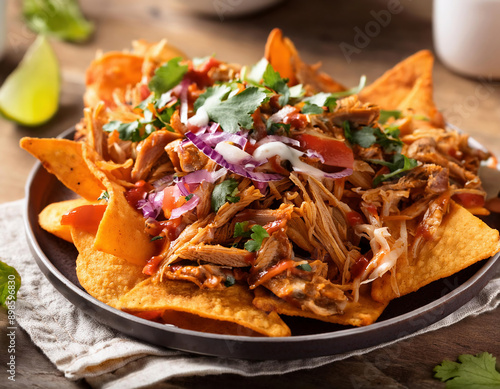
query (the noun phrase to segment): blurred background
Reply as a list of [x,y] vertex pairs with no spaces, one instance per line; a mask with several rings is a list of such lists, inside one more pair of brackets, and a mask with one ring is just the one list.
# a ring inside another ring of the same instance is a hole
[[[193,58],[214,54],[221,60],[252,65],[263,56],[265,40],[272,28],[279,27],[294,42],[304,60],[309,63],[321,62],[323,70],[346,86],[357,85],[360,75],[365,74],[369,83],[402,59],[421,49],[436,50],[433,42],[432,1],[391,0],[326,2],[321,0],[300,1],[296,0],[170,0],[166,1],[144,0],[88,0],[80,2],[81,11],[94,27],[93,33],[83,43],[71,43],[53,38],[49,40],[59,61],[62,81],[59,109],[51,120],[38,127],[26,127],[0,118],[0,169],[4,170],[0,177],[0,187],[9,188],[2,198],[4,202],[23,197],[24,181],[34,161],[16,146],[22,136],[55,136],[76,123],[81,117],[86,68],[98,51],[130,49],[132,40],[141,38],[150,41],[157,41],[164,38]],[[500,118],[500,86],[493,79],[498,76],[491,72],[484,74],[463,76],[436,60],[434,79],[435,100],[448,121],[470,133],[481,142],[490,146],[493,152],[500,153],[500,133],[496,128]],[[36,36],[23,19],[22,1],[0,0],[0,42],[3,34],[3,55],[0,61],[0,85],[17,65]],[[453,7],[447,0],[434,0],[442,6],[441,15]],[[451,36],[445,37],[441,47],[452,47],[454,32]],[[468,26],[457,19],[463,30]],[[469,49],[465,56],[475,56]],[[15,161],[15,169],[5,167],[10,165]],[[51,0],[55,5],[63,0]],[[481,4],[482,0],[478,1],[469,3]],[[491,47],[495,39],[489,39]]]

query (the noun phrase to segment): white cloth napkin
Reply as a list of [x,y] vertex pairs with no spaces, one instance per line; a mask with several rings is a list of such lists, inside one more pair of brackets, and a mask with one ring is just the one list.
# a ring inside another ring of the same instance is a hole
[[[359,355],[390,344],[389,343],[340,355],[289,361],[270,361],[260,362],[200,356],[153,346],[130,339],[99,323],[74,306],[55,290],[41,273],[30,252],[26,241],[22,218],[23,200],[0,205],[0,259],[15,267],[22,276],[22,286],[19,292],[16,310],[18,324],[30,335],[32,340],[67,378],[73,380],[84,378],[95,388],[138,388],[179,376],[220,374],[229,373],[247,376],[281,374],[298,370],[314,368],[355,355]],[[452,314],[440,321],[422,330],[403,339],[453,324],[468,316],[475,315],[495,309],[500,303],[500,268],[495,277],[474,299]]]

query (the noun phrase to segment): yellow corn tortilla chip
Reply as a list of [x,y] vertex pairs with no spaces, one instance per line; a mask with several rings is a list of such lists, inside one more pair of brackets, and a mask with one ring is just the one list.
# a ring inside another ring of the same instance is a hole
[[[417,259],[412,263],[407,263],[403,260],[398,260],[396,267],[396,277],[399,290],[401,296],[413,292],[434,281],[451,275],[483,259],[490,257],[500,250],[499,232],[491,228],[464,208],[451,201],[450,209],[441,226],[442,231],[441,238],[436,242],[429,241],[425,243]],[[372,297],[377,301],[389,301],[397,297],[391,286],[390,274],[385,274],[382,278],[376,279],[372,286]]]
[[222,290],[215,290],[201,289],[191,282],[165,280],[161,282],[155,282],[151,277],[139,284],[135,288],[120,299],[117,308],[134,313],[134,311],[169,310],[190,313],[204,318],[218,320],[222,322],[231,322],[250,329],[263,335],[275,337],[291,335],[290,329],[275,312],[268,314],[252,305],[253,293],[246,288],[237,284]]
[[67,225],[61,225],[61,217],[66,213],[80,206],[93,204],[97,204],[99,202],[91,202],[85,199],[76,199],[68,200],[50,204],[42,210],[38,218],[40,226],[45,230],[68,242],[72,242],[71,227]]
[[145,266],[147,262],[155,253],[156,248],[150,237],[145,230],[145,221],[141,214],[130,205],[125,197],[125,188],[115,182],[104,172],[97,167],[95,161],[97,154],[86,147],[83,150],[83,157],[88,167],[93,173],[102,183],[105,187],[109,195],[109,199],[107,207],[99,226],[94,243],[94,249],[122,258],[135,265]]
[[255,292],[255,298],[253,302],[255,306],[269,312],[274,311],[287,316],[296,316],[314,319],[343,325],[364,326],[374,323],[382,313],[388,304],[374,301],[370,296],[369,287],[364,286],[360,288],[360,294],[358,302],[348,301],[343,314],[327,316],[321,316],[309,311],[305,311],[279,298],[264,288],[257,288]]
[[20,146],[41,161],[46,170],[54,175],[67,187],[85,199],[92,201],[97,199],[100,195],[104,187],[101,183],[91,172],[88,168],[82,156],[82,145],[81,143],[63,139],[47,138],[41,139],[25,137],[20,140]]
[[142,273],[142,267],[134,265],[123,259],[100,251],[96,251],[93,247],[95,236],[87,232],[72,228],[71,232],[73,241],[79,253],[76,263],[76,268],[77,276],[82,286],[90,295],[107,304],[114,307],[120,298],[135,287],[137,284],[148,277]]

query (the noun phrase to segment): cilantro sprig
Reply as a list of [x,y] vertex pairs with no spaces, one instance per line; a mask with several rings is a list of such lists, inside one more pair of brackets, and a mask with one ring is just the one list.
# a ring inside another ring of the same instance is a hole
[[434,368],[434,377],[446,383],[446,389],[476,388],[491,389],[500,387],[500,373],[496,369],[496,358],[488,352],[484,352],[475,356],[467,354],[461,355],[458,358],[459,362],[454,362],[445,360],[439,365]]
[[418,166],[418,163],[415,159],[409,158],[402,154],[394,154],[392,162],[389,162],[381,160],[369,159],[370,162],[388,167],[391,173],[380,175],[374,178],[373,182],[373,186],[376,186],[382,182],[391,179],[400,177],[404,173]]
[[282,78],[278,72],[274,70],[270,63],[268,64],[265,71],[263,75],[263,82],[264,86],[268,87],[273,90],[280,94],[279,103],[281,106],[285,106],[288,102],[290,98],[290,90],[287,84],[288,79]]
[[391,118],[398,119],[402,117],[402,112],[398,110],[380,110],[379,119],[379,123],[384,124]]
[[188,65],[181,65],[182,57],[177,57],[170,60],[165,64],[156,69],[154,76],[151,79],[148,84],[149,89],[153,92],[156,98],[158,98],[163,94],[167,92],[173,88],[181,82],[184,76],[188,70]]
[[238,181],[232,179],[228,179],[219,184],[215,185],[214,189],[212,193],[211,201],[212,211],[217,212],[226,202],[237,203],[241,198],[237,196],[238,192]]
[[347,140],[354,144],[357,144],[364,148],[368,148],[374,144],[378,144],[383,148],[386,153],[396,152],[397,153],[401,152],[403,143],[399,138],[400,130],[396,127],[387,127],[384,132],[379,127],[371,127],[365,126],[358,130],[351,129],[349,122],[345,121],[343,126],[345,135]]
[[252,252],[258,251],[261,247],[263,240],[269,236],[268,232],[260,225],[256,224],[254,225],[248,230],[249,221],[243,221],[235,224],[234,237],[247,237],[252,238],[244,244],[244,247],[247,251]]
[[250,130],[253,125],[253,120],[251,115],[267,98],[267,94],[257,87],[249,87],[237,94],[232,94],[230,85],[217,85],[212,87],[208,88],[206,92],[199,96],[194,105],[195,110],[203,107],[211,120],[219,124],[224,132],[235,133],[240,130],[240,127]]

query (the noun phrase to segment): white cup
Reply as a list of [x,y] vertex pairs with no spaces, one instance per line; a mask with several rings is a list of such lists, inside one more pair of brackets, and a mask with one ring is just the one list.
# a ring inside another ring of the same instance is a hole
[[467,76],[493,78],[500,78],[500,0],[434,0],[433,17],[433,27],[434,45],[438,56],[444,64],[452,70]]

